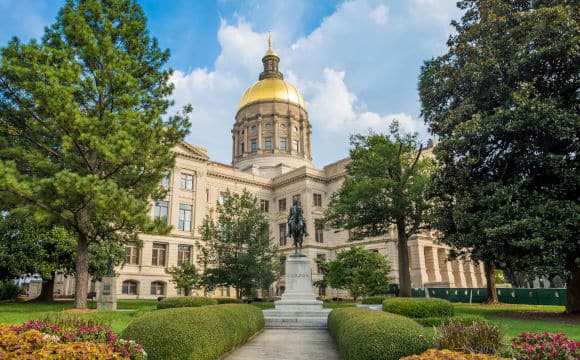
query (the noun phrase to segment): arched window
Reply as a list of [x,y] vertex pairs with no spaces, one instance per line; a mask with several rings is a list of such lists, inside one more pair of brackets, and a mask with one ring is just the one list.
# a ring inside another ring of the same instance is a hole
[[138,282],[133,280],[127,280],[122,283],[122,294],[129,295],[138,295]]
[[165,284],[164,282],[156,281],[151,283],[151,290],[150,294],[160,296],[165,295]]

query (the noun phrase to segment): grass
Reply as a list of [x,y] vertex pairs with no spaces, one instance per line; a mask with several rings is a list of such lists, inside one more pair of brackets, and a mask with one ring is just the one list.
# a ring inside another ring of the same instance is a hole
[[[13,325],[17,325],[29,320],[38,320],[65,310],[72,309],[73,305],[73,300],[60,300],[50,304],[21,302],[15,303],[0,303],[0,323]],[[156,300],[151,301],[147,300],[120,300],[118,303],[118,309],[123,310],[134,310],[132,311],[105,311],[82,313],[72,313],[73,316],[89,320],[93,320],[110,328],[116,333],[120,333],[132,320],[146,312],[156,308]],[[97,305],[93,302],[89,302],[89,308],[95,308]]]
[[491,323],[500,326],[504,331],[506,339],[510,339],[524,332],[542,332],[563,333],[569,338],[575,340],[580,340],[580,328],[579,324],[566,324],[559,322],[508,318],[504,317],[500,313],[517,311],[534,312],[546,312],[561,313],[565,311],[565,306],[528,305],[506,304],[501,305],[463,304],[454,304],[456,314],[473,314],[483,316]]
[[[563,306],[506,305],[493,306],[474,304],[454,304],[456,314],[473,314],[482,316],[492,323],[500,326],[505,331],[506,341],[524,332],[558,332],[566,334],[570,339],[580,340],[580,326],[576,324],[564,324],[559,322],[515,319],[502,317],[500,313],[512,311],[536,311],[561,313],[565,310]],[[106,311],[83,313],[77,313],[73,315],[89,320],[94,320],[111,328],[115,333],[119,333],[134,319],[149,311],[156,309],[157,300],[119,300],[117,306],[120,311]],[[0,303],[0,323],[16,325],[29,320],[42,319],[48,315],[72,308],[73,304],[72,300],[63,300],[50,304],[28,303],[24,302],[12,303]],[[330,308],[353,307],[354,303],[347,302],[333,303],[324,303],[324,308]],[[269,309],[274,308],[274,302],[254,302],[253,305],[261,309]],[[96,308],[95,302],[89,302],[89,308]]]

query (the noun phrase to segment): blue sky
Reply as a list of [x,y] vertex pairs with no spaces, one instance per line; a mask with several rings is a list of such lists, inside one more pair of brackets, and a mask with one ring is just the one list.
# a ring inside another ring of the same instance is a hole
[[[417,85],[420,67],[424,60],[443,54],[446,50],[445,42],[452,30],[448,23],[461,15],[453,0],[359,0],[347,1],[325,0],[251,0],[242,1],[224,0],[211,1],[192,0],[139,0],[149,21],[150,34],[158,39],[162,48],[169,48],[172,55],[168,65],[175,70],[172,80],[175,85],[174,99],[177,105],[191,103],[195,110],[191,117],[192,129],[187,141],[207,148],[211,159],[224,163],[231,163],[231,130],[240,96],[246,88],[256,81],[262,65],[261,58],[267,48],[267,33],[272,31],[274,46],[281,58],[280,68],[286,79],[301,91],[306,101],[312,127],[313,159],[316,166],[321,167],[348,155],[350,133],[366,133],[369,128],[386,132],[389,123],[396,118],[406,131],[418,131],[423,141],[429,137],[421,119]],[[0,0],[0,46],[4,46],[14,35],[25,41],[42,36],[44,27],[53,23],[63,0]]]

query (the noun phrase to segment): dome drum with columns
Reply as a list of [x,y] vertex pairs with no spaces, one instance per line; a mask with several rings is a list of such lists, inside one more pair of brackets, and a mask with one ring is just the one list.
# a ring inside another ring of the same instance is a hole
[[283,75],[277,70],[280,59],[272,48],[270,39],[269,48],[262,60],[265,70],[259,75],[259,80],[248,88],[241,97],[235,123],[232,131],[233,137],[233,165],[242,171],[268,177],[273,177],[302,166],[312,166],[311,147],[311,126],[309,122],[304,100],[298,90],[292,85],[283,80]]

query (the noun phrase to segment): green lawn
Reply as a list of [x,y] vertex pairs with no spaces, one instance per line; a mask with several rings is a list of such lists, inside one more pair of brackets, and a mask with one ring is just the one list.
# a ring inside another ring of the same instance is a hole
[[564,333],[569,338],[575,340],[580,340],[580,324],[565,324],[560,322],[550,321],[542,321],[510,318],[503,316],[499,313],[516,311],[537,312],[552,312],[556,314],[564,312],[565,306],[525,305],[506,304],[497,306],[491,306],[479,304],[454,304],[455,308],[456,314],[473,314],[483,316],[491,323],[498,325],[504,330],[506,338],[510,339],[524,332],[541,332]]
[[[156,300],[122,300],[118,302],[118,308],[125,311],[109,311],[95,312],[80,314],[76,313],[70,315],[89,320],[94,320],[101,324],[108,326],[116,333],[120,332],[136,317],[141,315],[145,312],[152,310],[156,308]],[[28,303],[24,302],[18,303],[0,303],[0,323],[4,323],[14,325],[18,325],[25,321],[41,319],[64,310],[70,309],[74,306],[72,300],[66,300],[62,301],[57,301],[53,304],[48,304]],[[89,308],[95,308],[96,304],[89,301]]]
[[[560,313],[564,312],[564,307],[560,306],[505,305],[497,306],[490,306],[475,304],[455,304],[456,314],[474,314],[483,316],[492,323],[498,325],[504,329],[507,340],[524,332],[560,332],[575,340],[580,340],[580,324],[566,324],[550,321],[525,320],[502,317],[499,313],[513,311],[536,311]],[[114,332],[119,333],[135,318],[156,308],[157,300],[120,300],[117,305],[120,311],[110,312],[95,312],[73,315],[86,319],[92,319],[110,327]],[[48,315],[71,309],[73,304],[72,299],[63,301],[58,301],[53,304],[21,303],[0,303],[0,323],[16,325],[28,320],[41,319]],[[353,307],[354,303],[342,302],[340,303],[324,303],[325,308]],[[263,309],[275,308],[273,302],[255,302],[251,304]],[[95,303],[89,303],[89,307],[94,308]]]

